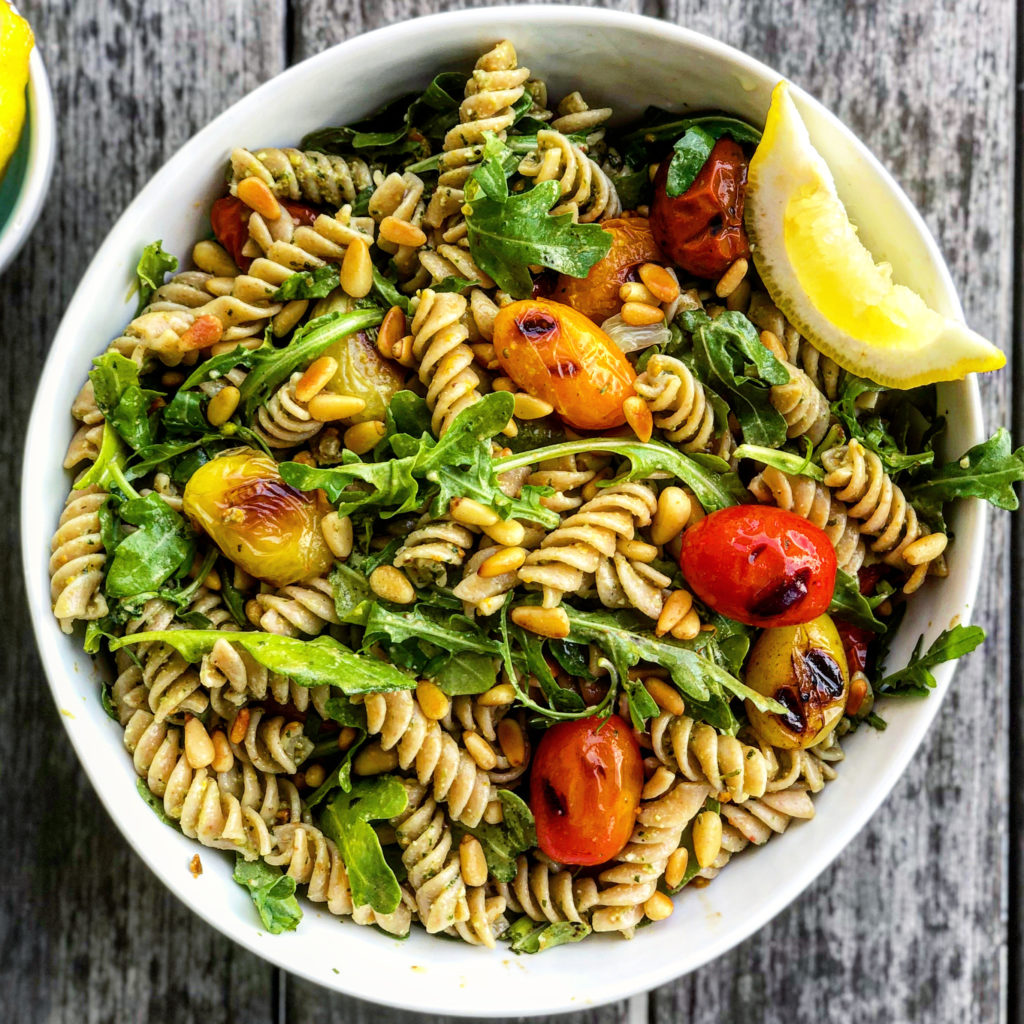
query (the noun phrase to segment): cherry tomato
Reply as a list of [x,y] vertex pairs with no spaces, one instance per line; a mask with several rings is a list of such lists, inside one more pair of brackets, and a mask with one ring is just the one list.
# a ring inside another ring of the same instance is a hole
[[618,294],[623,283],[637,278],[636,271],[643,263],[660,262],[662,258],[654,239],[648,219],[639,217],[608,219],[599,225],[612,236],[612,245],[607,254],[593,265],[585,278],[578,278],[563,274],[559,275],[557,284],[550,298],[571,306],[599,324],[620,311],[623,302]]
[[535,818],[539,846],[549,857],[563,864],[586,865],[600,864],[614,857],[628,843],[634,826],[643,783],[643,768],[639,747],[628,724],[616,714],[605,719],[593,717],[559,723],[546,732],[533,759],[529,801]]
[[[841,619],[835,619],[834,623],[839,634],[847,660],[851,676],[855,673],[864,671],[870,654],[871,644],[878,636],[872,631]],[[870,566],[864,566],[858,571],[859,587],[861,594],[869,596],[875,592],[878,583],[890,569],[883,562]]]
[[670,198],[665,191],[670,159],[663,159],[655,179],[651,216],[653,235],[659,247],[683,269],[700,278],[717,279],[739,258],[749,256],[749,244],[743,225],[744,198],[747,174],[747,160],[740,146],[730,139],[722,138],[715,144],[707,161],[688,190],[680,196]]
[[626,421],[622,408],[624,400],[634,394],[635,370],[609,336],[583,314],[561,303],[543,299],[526,299],[502,308],[496,317],[493,340],[496,356],[502,370],[523,390],[550,403],[566,423],[583,430],[604,430],[622,425]]
[[795,513],[769,506],[741,505],[714,512],[683,533],[679,567],[695,594],[714,610],[730,618],[753,626],[776,627],[808,622],[823,614],[830,604],[834,590],[837,565],[834,549],[823,531]]
[[[226,196],[215,201],[211,207],[210,216],[213,232],[218,241],[228,252],[238,267],[244,271],[249,268],[252,261],[241,253],[248,236],[248,223],[251,209],[239,199],[232,196]],[[281,204],[299,224],[312,226],[319,212],[313,207],[303,204],[282,200]]]

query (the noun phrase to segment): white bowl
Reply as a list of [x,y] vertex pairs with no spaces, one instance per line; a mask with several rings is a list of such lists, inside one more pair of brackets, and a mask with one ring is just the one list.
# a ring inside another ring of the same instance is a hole
[[[171,252],[184,253],[203,232],[208,203],[223,186],[223,166],[232,145],[294,144],[312,128],[352,121],[400,93],[422,86],[441,68],[469,67],[476,56],[503,36],[513,39],[524,63],[549,82],[554,97],[579,86],[590,101],[614,106],[619,118],[635,118],[649,102],[679,109],[721,108],[762,124],[778,74],[729,47],[673,25],[596,8],[528,7],[450,12],[392,26],[351,40],[291,69],[246,97],[194,137],[163,167],[122,216],[95,257],[69,306],[43,373],[28,432],[22,507],[23,553],[34,626],[53,693],[79,757],[116,824],[160,879],[191,908],[235,941],[298,975],[357,997],[423,1012],[485,1016],[551,1013],[593,1006],[657,986],[713,959],[756,930],[794,899],[845,846],[886,796],[920,743],[953,676],[951,665],[937,669],[938,690],[926,700],[886,703],[887,732],[862,729],[851,740],[838,777],[817,799],[818,816],[758,849],[739,856],[708,889],[684,892],[671,919],[638,933],[631,943],[606,935],[532,957],[490,952],[416,932],[404,942],[340,922],[309,903],[298,931],[275,937],[263,933],[246,893],[231,881],[231,858],[199,847],[161,824],[137,796],[131,762],[97,698],[97,674],[77,639],[62,636],[50,612],[47,570],[48,543],[70,482],[59,464],[72,427],[67,411],[94,354],[131,318],[131,304],[124,298],[140,248],[159,236]],[[825,156],[867,244],[942,313],[959,316],[960,306],[941,255],[918,214],[882,167],[843,125],[808,95],[793,90],[814,141]],[[927,586],[913,602],[892,657],[905,660],[919,634],[933,636],[953,620],[966,621],[977,585],[985,532],[983,507],[969,501],[955,509],[949,579]],[[977,387],[973,380],[944,388],[941,397],[949,412],[951,447],[958,454],[983,436]],[[858,202],[858,182],[873,181],[870,206]],[[199,850],[204,874],[192,879],[187,862]]]
[[5,174],[0,179],[0,274],[4,271],[29,236],[40,214],[52,176],[56,146],[56,125],[52,97],[45,69],[38,48],[31,51],[26,122],[19,145],[12,157]]

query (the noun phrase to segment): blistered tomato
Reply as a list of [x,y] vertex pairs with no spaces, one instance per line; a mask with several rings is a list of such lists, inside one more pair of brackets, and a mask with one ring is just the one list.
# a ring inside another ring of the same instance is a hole
[[522,390],[551,404],[562,419],[571,426],[586,430],[601,430],[620,426],[626,421],[622,409],[623,401],[634,394],[635,371],[623,353],[605,332],[584,315],[566,305],[546,299],[526,299],[500,309],[495,321],[493,341],[497,360],[503,371]]
[[[238,267],[244,271],[249,268],[251,260],[241,253],[249,234],[248,226],[251,209],[239,199],[233,196],[226,196],[215,201],[211,207],[210,216],[212,229],[217,240],[228,252]],[[296,223],[311,226],[318,215],[318,211],[309,205],[284,200],[280,200],[281,205],[290,213]]]
[[750,256],[749,244],[743,225],[744,196],[747,176],[747,160],[740,146],[731,139],[723,138],[715,144],[708,159],[688,190],[680,196],[667,196],[666,183],[670,161],[668,157],[662,161],[654,185],[654,197],[651,207],[651,226],[657,245],[683,269],[700,278],[717,279],[737,258]]
[[637,279],[637,269],[645,263],[661,261],[661,255],[656,245],[648,218],[634,217],[605,220],[600,226],[612,236],[612,244],[607,254],[594,264],[585,279],[561,274],[550,298],[568,305],[599,323],[619,312],[623,303],[619,295],[620,287],[628,281]]
[[594,717],[559,723],[546,732],[534,756],[530,787],[530,803],[536,822],[538,845],[551,858],[566,865],[594,865],[612,859],[628,842],[634,826],[643,783],[643,769],[639,747],[627,723],[616,714],[606,718]]
[[693,592],[708,606],[727,617],[753,626],[774,627],[808,622],[826,612],[834,592],[837,564],[834,550],[825,533],[795,513],[769,506],[741,505],[714,512],[683,533],[680,567]]

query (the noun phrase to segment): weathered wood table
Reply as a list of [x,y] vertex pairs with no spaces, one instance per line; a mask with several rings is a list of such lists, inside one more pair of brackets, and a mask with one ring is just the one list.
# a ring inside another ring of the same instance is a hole
[[[413,1021],[412,1016],[377,1009],[288,976],[224,939],[174,900],[115,831],[73,756],[42,676],[23,604],[18,557],[17,494],[23,434],[34,383],[65,303],[112,222],[144,182],[190,135],[235,99],[289,65],[366,29],[456,5],[436,0],[22,0],[53,82],[60,121],[58,165],[46,213],[20,258],[0,282],[0,406],[6,533],[0,604],[5,610],[0,733],[5,864],[0,874],[0,1020],[15,1022],[243,1022]],[[1019,879],[1022,853],[1020,781],[1022,717],[1010,670],[1024,656],[1024,617],[1011,597],[1020,585],[1021,522],[996,514],[976,618],[990,631],[985,647],[962,667],[938,723],[887,803],[830,869],[785,913],[730,954],[682,980],[634,1001],[575,1015],[574,1021],[672,1021],[987,1022],[1024,1020]],[[607,4],[667,19],[710,34],[768,62],[826,102],[880,155],[924,214],[950,264],[972,324],[1018,353],[1020,217],[1021,124],[1015,105],[1017,14],[1010,0],[757,0],[614,1]],[[1009,422],[1010,371],[981,383],[989,423]]]

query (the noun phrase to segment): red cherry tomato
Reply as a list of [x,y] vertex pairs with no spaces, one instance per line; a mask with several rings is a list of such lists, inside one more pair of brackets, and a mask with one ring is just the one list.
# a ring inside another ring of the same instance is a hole
[[539,846],[549,857],[564,864],[585,865],[601,864],[615,856],[630,840],[643,784],[643,769],[639,747],[628,724],[616,714],[604,719],[594,717],[558,723],[546,732],[533,759],[529,800],[535,817]]
[[[242,249],[248,237],[248,223],[251,210],[238,197],[226,196],[215,201],[212,206],[210,216],[213,232],[218,241],[228,252],[238,267],[244,271],[249,269],[251,260],[242,254]],[[297,223],[311,226],[318,215],[318,210],[308,205],[281,200],[281,205],[290,213]]]
[[673,259],[681,268],[698,277],[710,279],[719,278],[738,258],[750,256],[749,244],[743,225],[744,199],[747,175],[747,160],[740,146],[731,139],[723,138],[715,144],[707,161],[688,190],[680,196],[668,197],[666,183],[670,161],[668,157],[662,161],[654,185],[654,197],[650,213],[651,228],[659,248]]
[[[866,666],[872,643],[878,637],[873,631],[838,618],[833,619],[843,645],[851,676],[856,672],[863,672]],[[879,582],[889,570],[883,562],[870,566],[863,566],[858,573],[859,587],[861,594],[868,596],[873,595]]]
[[833,596],[837,566],[835,553],[825,533],[795,513],[769,506],[743,505],[724,509],[710,514],[683,534],[679,568],[696,595],[708,606],[727,617],[750,625],[768,628],[806,623],[825,613]]

